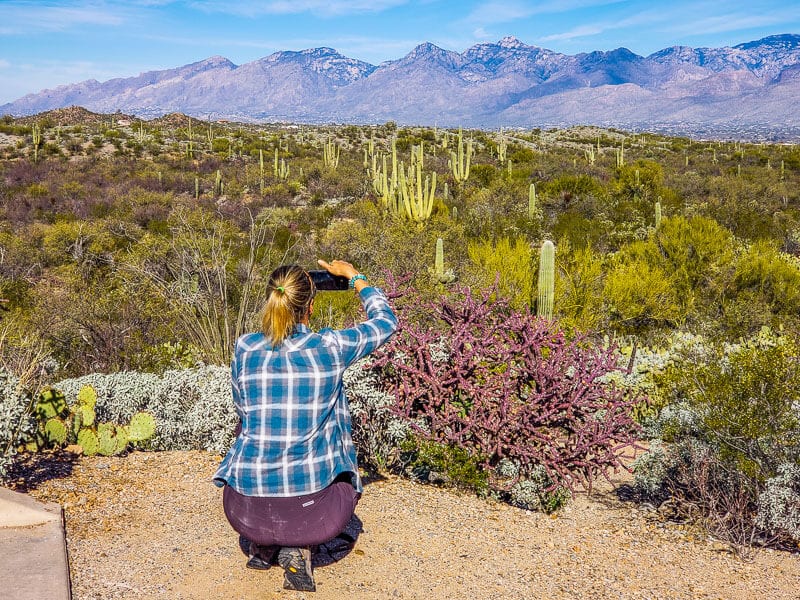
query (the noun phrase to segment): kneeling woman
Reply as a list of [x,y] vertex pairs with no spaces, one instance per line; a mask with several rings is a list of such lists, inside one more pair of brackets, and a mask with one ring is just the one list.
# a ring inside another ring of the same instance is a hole
[[247,334],[238,339],[232,363],[233,400],[241,420],[241,430],[214,477],[215,484],[224,486],[223,502],[226,515],[233,528],[250,542],[249,568],[267,568],[277,552],[277,562],[284,568],[286,589],[314,591],[310,547],[324,543],[342,532],[353,514],[362,490],[351,432],[351,419],[342,381],[345,368],[384,344],[397,328],[397,321],[382,291],[368,285],[366,278],[345,261],[318,262],[331,273],[349,278],[366,311],[367,320],[349,329],[312,332],[308,326],[316,290],[309,274],[299,266],[281,266],[270,275],[262,332]]

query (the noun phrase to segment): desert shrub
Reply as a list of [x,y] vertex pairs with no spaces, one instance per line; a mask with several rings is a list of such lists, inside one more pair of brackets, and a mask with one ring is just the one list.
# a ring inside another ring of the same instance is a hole
[[673,496],[686,514],[701,519],[714,533],[739,544],[774,543],[796,533],[793,508],[796,481],[789,465],[800,465],[800,408],[797,397],[800,375],[797,340],[765,329],[759,335],[735,344],[691,344],[655,379],[670,402],[646,428],[650,436],[662,442],[636,465],[637,485],[644,495],[652,497]]
[[590,331],[599,329],[606,311],[602,310],[603,298],[603,286],[604,266],[602,256],[587,245],[574,245],[563,239],[558,242],[555,256],[557,272],[555,283],[555,296],[554,307],[561,326],[568,330]]
[[458,489],[470,491],[482,496],[487,495],[490,490],[489,474],[483,467],[481,457],[476,456],[467,449],[454,444],[432,441],[424,436],[410,435],[402,441],[400,463],[404,474],[416,481],[444,485]]
[[686,316],[673,277],[660,267],[639,259],[623,261],[623,257],[619,256],[604,280],[603,296],[610,321],[619,330],[625,332],[639,332],[649,327],[663,327],[674,326]]
[[759,495],[757,525],[763,528],[773,536],[784,537],[795,540],[800,540],[800,466],[796,463],[786,463],[779,466],[775,476],[767,480],[763,492]]
[[[733,281],[727,293],[735,306],[744,303],[751,307],[751,316],[744,320],[744,325],[749,325],[751,329],[756,325],[772,325],[795,315],[800,311],[800,267],[794,258],[781,252],[771,242],[761,241],[753,244],[736,259]],[[742,310],[736,310],[735,315],[743,317]],[[764,311],[753,310],[758,306],[762,306]]]
[[533,260],[533,252],[530,244],[525,239],[502,237],[495,244],[490,241],[472,242],[468,245],[468,253],[471,260],[479,269],[479,287],[489,287],[498,277],[498,291],[516,308],[530,307],[533,298],[538,265]]
[[70,403],[74,403],[81,388],[90,384],[97,393],[96,412],[99,420],[117,423],[128,422],[135,413],[145,411],[152,414],[156,421],[156,435],[147,443],[150,448],[156,450],[177,450],[200,449],[222,453],[226,452],[232,442],[238,418],[232,401],[229,369],[224,367],[204,366],[186,370],[168,371],[161,376],[131,371],[108,374],[94,374],[59,382],[53,387],[63,392]]
[[407,423],[400,419],[393,410],[395,400],[393,395],[386,392],[382,387],[376,371],[370,368],[370,359],[362,359],[346,370],[344,374],[344,382],[351,414],[353,439],[361,460],[367,465],[379,469],[385,469],[395,465],[399,459],[400,445],[407,437],[409,430]]
[[18,379],[6,371],[0,371],[0,482],[8,475],[8,468],[12,463],[17,451],[17,446],[25,436],[33,434],[36,427],[31,414],[32,405],[30,393],[21,386]]
[[533,317],[528,311],[516,311],[490,287],[476,296],[467,288],[460,287],[437,299],[412,301],[417,315],[427,313],[427,318],[401,318],[401,327],[389,343],[377,353],[374,364],[381,372],[381,381],[396,398],[396,410],[420,438],[465,450],[489,474],[493,486],[501,490],[513,483],[493,473],[502,460],[510,460],[518,466],[520,479],[530,479],[540,466],[555,484],[571,489],[579,483],[590,489],[594,480],[608,468],[620,467],[617,449],[633,441],[637,427],[628,412],[636,400],[624,398],[622,392],[603,382],[602,377],[617,367],[612,349],[596,349],[580,336],[570,340],[554,324]]

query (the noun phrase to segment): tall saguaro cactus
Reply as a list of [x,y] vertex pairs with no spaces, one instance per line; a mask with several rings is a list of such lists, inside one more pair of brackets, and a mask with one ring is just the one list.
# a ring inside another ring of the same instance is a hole
[[450,161],[454,179],[459,183],[463,183],[468,179],[470,170],[470,165],[472,153],[472,141],[468,140],[465,146],[463,139],[463,134],[460,127],[459,131],[456,151],[452,151]]
[[536,215],[536,210],[537,198],[536,193],[535,184],[531,183],[529,188],[528,209],[528,218],[532,220]]
[[332,141],[334,140],[330,140],[323,145],[323,162],[325,167],[335,171],[338,166],[341,148]]
[[39,124],[34,124],[32,127],[32,137],[34,156],[34,162],[38,162],[38,149],[41,144],[41,130]]
[[538,281],[538,294],[536,310],[538,316],[549,320],[553,318],[554,298],[555,262],[554,257],[554,244],[549,240],[545,240],[542,245],[540,255]]
[[418,168],[407,179],[404,169],[400,169],[400,184],[399,188],[401,195],[406,216],[418,222],[423,222],[429,218],[433,207],[436,185],[436,171],[430,177],[426,176],[423,185],[422,174],[422,170]]
[[457,278],[452,269],[444,270],[444,259],[443,240],[440,236],[436,242],[436,247],[433,274],[434,278],[440,283],[445,284],[452,283]]
[[659,228],[661,224],[662,214],[662,208],[660,200],[660,196],[659,198],[655,203],[655,229]]

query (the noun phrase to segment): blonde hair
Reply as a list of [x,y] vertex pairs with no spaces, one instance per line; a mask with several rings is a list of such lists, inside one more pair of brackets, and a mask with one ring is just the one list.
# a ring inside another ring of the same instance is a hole
[[262,320],[262,330],[264,334],[272,343],[273,347],[278,346],[291,334],[294,328],[306,315],[316,292],[315,286],[307,272],[301,267],[297,265],[280,266],[273,271],[270,277],[267,288],[268,297],[264,308]]

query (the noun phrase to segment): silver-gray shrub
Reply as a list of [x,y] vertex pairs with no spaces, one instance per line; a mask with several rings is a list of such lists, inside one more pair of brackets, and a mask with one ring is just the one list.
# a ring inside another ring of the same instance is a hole
[[156,418],[156,433],[147,446],[155,450],[181,450],[198,449],[222,453],[227,452],[233,440],[235,427],[238,421],[232,400],[230,371],[227,367],[202,366],[190,369],[167,371],[162,375],[130,371],[108,374],[93,374],[59,382],[52,387],[63,391],[69,404],[75,402],[79,390],[86,385],[91,385],[97,393],[97,419],[102,422],[127,423],[137,411],[149,411]]
[[390,466],[398,457],[400,444],[410,431],[408,425],[391,410],[395,403],[394,397],[381,388],[379,376],[371,367],[370,359],[366,358],[356,362],[344,372],[344,382],[352,418],[353,438],[363,461],[371,466],[383,468]]
[[0,480],[4,480],[8,474],[8,470],[14,460],[19,440],[34,433],[36,425],[31,415],[31,398],[29,393],[21,387],[18,378],[4,371],[0,371]]
[[800,465],[793,463],[785,463],[778,467],[776,476],[767,480],[765,487],[758,500],[758,509],[757,524],[774,535],[784,536],[789,535],[796,543],[800,543]]

